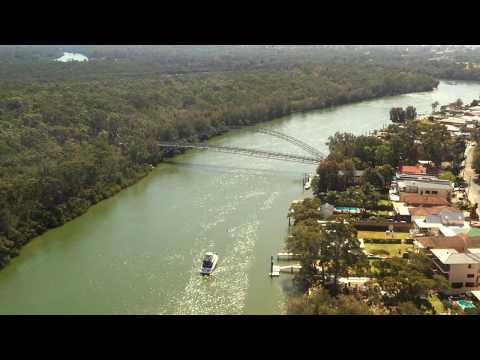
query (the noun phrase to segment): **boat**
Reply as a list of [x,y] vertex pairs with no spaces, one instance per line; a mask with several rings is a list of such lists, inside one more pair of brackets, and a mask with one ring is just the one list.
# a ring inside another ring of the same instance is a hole
[[202,275],[210,275],[215,269],[219,258],[217,254],[211,252],[207,252],[204,256],[202,263],[201,272]]
[[304,188],[305,190],[309,190],[311,187],[312,181],[313,179],[311,175],[308,175],[307,179],[305,183]]

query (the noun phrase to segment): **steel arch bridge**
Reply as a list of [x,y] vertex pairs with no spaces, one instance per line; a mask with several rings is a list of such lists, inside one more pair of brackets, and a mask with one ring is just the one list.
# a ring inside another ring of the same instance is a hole
[[[301,155],[252,149],[228,146],[212,145],[200,143],[165,142],[159,142],[158,145],[165,148],[175,148],[207,150],[226,153],[230,153],[254,157],[280,160],[308,164],[319,164],[324,159],[324,155],[320,151],[300,140],[288,135],[273,130],[261,128],[253,129],[253,131],[276,137],[295,145],[300,148],[309,153],[310,156],[305,156]],[[233,129],[237,129],[241,127],[230,127]]]

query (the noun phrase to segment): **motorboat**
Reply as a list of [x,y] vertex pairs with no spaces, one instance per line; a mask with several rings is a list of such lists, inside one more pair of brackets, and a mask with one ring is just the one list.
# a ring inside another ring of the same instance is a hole
[[313,179],[311,175],[310,174],[307,178],[307,179],[305,183],[304,188],[305,190],[309,190],[311,188],[312,182]]
[[203,258],[201,270],[201,274],[204,275],[210,275],[215,269],[218,262],[218,258],[219,258],[217,254],[211,252],[207,252],[204,256]]

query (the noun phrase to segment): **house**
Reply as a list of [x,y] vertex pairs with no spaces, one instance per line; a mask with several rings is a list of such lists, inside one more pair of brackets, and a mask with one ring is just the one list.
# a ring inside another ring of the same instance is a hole
[[467,234],[471,229],[469,223],[465,221],[464,215],[463,211],[451,207],[441,206],[442,207],[420,208],[415,208],[409,209],[414,226],[413,233],[427,235],[442,235],[448,237],[455,236],[459,234]]
[[480,237],[475,237],[469,238],[465,235],[450,237],[431,237],[417,238],[414,242],[417,251],[425,253],[432,261],[435,267],[435,272],[445,276],[453,290],[450,293],[463,293],[461,292],[476,290],[480,288]]
[[412,219],[420,219],[424,220],[427,216],[439,214],[441,210],[446,209],[450,209],[450,207],[448,206],[435,206],[431,207],[414,207],[408,208],[409,213]]
[[450,199],[451,194],[453,190],[452,186],[449,181],[445,180],[426,181],[422,180],[408,180],[404,179],[396,182],[397,190],[400,196],[400,201],[404,201],[402,198],[402,194],[410,194],[427,195],[431,195],[439,197],[446,200]]
[[415,175],[425,175],[427,174],[427,170],[424,166],[420,165],[413,166],[403,165],[399,167],[399,172],[400,174]]
[[448,131],[452,133],[460,133],[461,128],[456,126],[450,125],[447,124],[446,126],[447,130]]
[[343,170],[339,170],[338,172],[338,176],[343,176],[348,175],[353,176],[353,184],[355,184],[356,185],[361,183],[361,180],[365,172],[365,170],[353,170],[350,175],[348,172],[344,172]]
[[[396,173],[395,180],[395,181],[406,180],[413,180],[418,181],[429,182],[448,183],[448,180],[442,180],[437,177],[433,175],[424,175],[406,174]],[[428,172],[428,167],[427,169],[427,174]]]
[[476,122],[480,122],[480,116],[476,115],[473,113],[466,113],[465,115],[460,118],[466,122],[466,124],[472,125]]
[[409,209],[405,203],[399,202],[394,202],[392,203],[394,210],[395,214],[398,220],[403,221],[405,221],[409,223],[411,222],[411,215],[409,211]]
[[429,160],[418,160],[418,164],[419,164],[426,167],[431,166],[433,165],[433,161]]
[[321,205],[319,209],[320,211],[320,215],[325,219],[330,217],[333,215],[335,208],[334,206],[328,203],[325,203]]
[[446,276],[453,291],[453,293],[460,293],[479,288],[480,266],[480,249],[468,249],[464,252],[459,252],[454,249],[432,249],[431,252],[433,262],[441,273]]
[[447,206],[450,204],[447,200],[437,196],[422,195],[414,194],[404,193],[400,195],[400,201],[405,203],[408,206],[422,206],[426,207],[431,206]]
[[449,125],[460,126],[466,125],[466,120],[461,118],[453,117],[449,117],[449,118],[437,120],[436,122],[445,125]]
[[478,306],[480,306],[480,291],[478,290],[476,291],[471,291],[472,296],[473,300],[474,303]]

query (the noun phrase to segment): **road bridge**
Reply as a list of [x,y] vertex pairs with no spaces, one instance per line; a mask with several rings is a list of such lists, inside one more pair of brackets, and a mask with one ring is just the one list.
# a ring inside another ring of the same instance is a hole
[[[252,131],[276,137],[295,145],[310,154],[310,156],[305,156],[301,155],[277,152],[261,150],[244,148],[228,146],[214,145],[203,143],[166,142],[159,142],[159,147],[170,148],[175,148],[207,150],[226,153],[230,153],[254,157],[272,159],[317,165],[323,160],[324,156],[320,151],[300,140],[293,137],[274,130],[262,128],[251,128]],[[229,127],[232,129],[243,129],[246,127]]]

